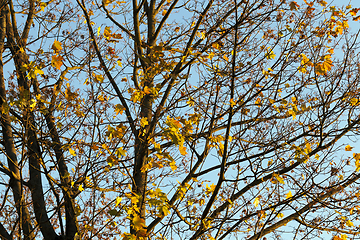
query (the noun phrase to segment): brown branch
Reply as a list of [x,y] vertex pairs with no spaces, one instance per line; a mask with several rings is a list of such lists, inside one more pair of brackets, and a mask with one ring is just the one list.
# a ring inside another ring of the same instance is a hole
[[28,13],[24,28],[22,33],[21,40],[22,47],[25,47],[27,42],[27,40],[31,26],[33,22],[33,19],[35,11],[35,0],[29,0],[29,7],[28,9],[29,13]]
[[316,204],[327,198],[328,198],[337,193],[341,191],[348,186],[353,183],[357,180],[360,179],[360,174],[355,174],[353,178],[350,179],[346,182],[342,184],[338,187],[330,190],[326,193],[320,195],[317,199],[312,201],[308,204],[296,212],[283,219],[276,223],[271,226],[264,229],[260,232],[254,235],[250,238],[247,240],[254,240],[259,239],[263,236],[274,231],[278,228],[283,226],[290,222],[290,221],[298,219],[301,215],[309,210]]
[[130,109],[127,104],[125,99],[122,94],[110,72],[103,59],[100,52],[91,24],[90,18],[86,9],[84,5],[78,0],[77,1],[78,5],[80,6],[83,11],[85,17],[88,28],[89,33],[98,58],[104,71],[116,93],[121,103],[125,109],[125,112],[131,128],[132,132],[137,137],[137,133],[134,120],[133,119],[130,112]]
[[161,30],[166,21],[170,15],[170,14],[175,7],[179,0],[175,0],[171,5],[169,9],[167,11],[165,15],[161,20],[155,32],[154,36],[154,40],[156,40],[156,39],[160,33]]
[[[8,165],[10,170],[15,177],[10,177],[10,186],[13,191],[13,195],[17,212],[19,216],[20,223],[20,227],[23,231],[23,235],[25,239],[33,239],[35,238],[29,212],[24,200],[22,193],[22,183],[17,179],[21,179],[20,174],[19,167],[17,159],[16,152],[13,135],[11,127],[11,122],[10,117],[8,112],[2,112],[0,122],[1,122],[4,145],[7,158]],[[4,50],[4,41],[6,34],[9,40],[9,33],[13,29],[6,23],[10,23],[10,15],[9,11],[7,7],[5,7],[5,2],[1,2],[0,29],[0,105],[6,104],[6,92],[4,75],[3,71],[3,67],[2,54]]]
[[13,239],[4,227],[2,223],[0,223],[0,235],[1,239],[4,239],[9,240]]

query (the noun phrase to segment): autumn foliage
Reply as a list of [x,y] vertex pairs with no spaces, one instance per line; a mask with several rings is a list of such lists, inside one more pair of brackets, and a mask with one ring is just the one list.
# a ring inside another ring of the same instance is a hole
[[1,0],[0,31],[0,121],[1,125],[0,194],[0,235],[2,239],[192,239],[288,239],[309,239],[323,236],[327,239],[350,239],[359,232],[359,209],[360,150],[357,145],[360,123],[360,85],[359,44],[357,26],[360,15],[358,6],[331,4],[321,0],[226,0],[212,1],[148,0],[138,1],[88,0],[66,1],[52,0],[45,2],[31,0],[17,2]]

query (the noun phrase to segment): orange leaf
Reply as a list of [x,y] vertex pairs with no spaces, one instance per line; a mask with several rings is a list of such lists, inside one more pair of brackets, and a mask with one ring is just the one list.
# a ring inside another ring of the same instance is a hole
[[359,8],[353,8],[350,12],[351,15],[355,17],[357,13],[359,10]]
[[350,151],[354,148],[352,147],[349,145],[348,144],[345,148],[345,151]]
[[353,158],[356,160],[360,160],[360,153],[353,153]]
[[63,61],[62,63],[63,58],[64,57],[60,56],[55,55],[53,56],[52,57],[51,65],[56,68],[60,70],[61,65],[62,67]]

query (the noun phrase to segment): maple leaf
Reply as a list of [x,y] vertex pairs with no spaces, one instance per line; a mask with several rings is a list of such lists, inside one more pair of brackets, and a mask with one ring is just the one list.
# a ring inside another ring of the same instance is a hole
[[45,7],[49,4],[47,3],[41,2],[40,5],[41,11],[44,11]]
[[132,223],[135,230],[136,229],[138,231],[144,228],[145,226],[145,220],[138,215],[136,215],[133,219]]
[[62,63],[63,58],[62,56],[54,55],[53,57],[52,55],[51,65],[56,68],[60,70],[60,69],[63,64],[63,61]]
[[295,1],[291,1],[293,2],[290,2],[289,7],[290,5],[290,10],[296,10],[300,7]]
[[269,59],[273,59],[277,56],[275,54],[271,49],[270,51],[270,47],[268,47],[267,53],[265,55],[266,58]]
[[348,227],[353,227],[354,226],[353,221],[352,223],[349,219],[348,221],[347,219],[346,224]]
[[147,117],[145,117],[141,119],[140,122],[141,127],[144,127],[149,124],[148,123]]
[[352,151],[353,147],[352,147],[349,145],[348,144],[345,148],[345,151]]
[[278,181],[279,182],[282,184],[284,184],[285,183],[283,178],[279,175],[275,173],[274,172],[274,176]]
[[115,112],[117,116],[119,113],[122,114],[125,108],[120,104],[116,104],[115,107]]
[[74,150],[70,148],[69,147],[69,152],[72,156],[76,156],[76,154]]
[[115,153],[119,159],[121,156],[126,156],[127,151],[125,150],[121,147],[117,149]]
[[114,210],[116,209],[112,209],[107,212],[107,213],[111,215],[112,216],[120,216],[121,215],[120,211]]
[[286,195],[286,199],[293,197],[292,196],[292,194],[290,190]]
[[111,40],[109,39],[113,36],[112,35],[110,27],[106,26],[108,27],[105,27],[105,29],[103,35],[107,40]]
[[62,50],[61,42],[60,42],[56,40],[55,40],[52,46],[52,49],[55,50],[53,51],[57,53]]
[[96,81],[94,82],[98,82],[102,83],[104,79],[105,78],[101,75],[96,75],[94,79]]
[[116,205],[114,206],[118,206],[122,199],[121,197],[116,197]]

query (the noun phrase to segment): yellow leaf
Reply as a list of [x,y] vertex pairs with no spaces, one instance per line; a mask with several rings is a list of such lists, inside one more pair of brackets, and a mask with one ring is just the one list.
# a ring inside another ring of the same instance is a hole
[[116,154],[118,158],[121,158],[121,156],[126,156],[127,151],[125,150],[121,147],[120,147],[115,151],[115,155]]
[[355,225],[349,220],[348,221],[347,219],[346,224],[348,227],[352,227]]
[[210,52],[208,57],[211,61],[214,56],[214,53],[212,52]]
[[151,89],[147,86],[145,86],[143,92],[147,95],[151,93]]
[[101,75],[96,75],[94,80],[96,81],[94,82],[98,82],[102,83],[104,79],[105,78]]
[[351,106],[356,106],[358,104],[359,100],[357,98],[354,98],[350,99],[350,102]]
[[353,147],[352,147],[349,145],[348,144],[345,148],[345,151],[352,151]]
[[282,213],[278,213],[277,216],[279,218],[281,218],[285,215]]
[[286,199],[293,197],[292,196],[292,194],[290,190],[286,195]]
[[72,156],[76,156],[76,154],[74,150],[70,148],[69,147],[69,152]]
[[102,26],[99,26],[97,32],[97,36],[99,36],[100,35],[101,27]]
[[44,11],[45,7],[49,4],[42,2],[40,4],[41,11]]
[[43,70],[35,68],[34,71],[35,75],[42,74],[44,74]]
[[29,107],[33,110],[35,107],[37,102],[35,101],[37,100],[32,99],[31,98]]
[[210,188],[207,183],[206,185],[206,192],[205,192],[207,195],[211,193],[215,190],[216,186],[215,184],[211,184]]
[[279,182],[283,184],[285,183],[283,178],[279,175],[274,173],[274,176],[278,181]]
[[133,219],[133,226],[136,230],[140,230],[144,228],[145,227],[145,223],[144,219],[140,218],[137,214]]
[[78,189],[81,193],[84,189],[82,184],[80,184],[78,188]]
[[183,146],[179,146],[179,150],[182,155],[186,155],[187,154],[186,149],[187,148]]
[[345,234],[341,234],[341,240],[347,240],[347,235]]
[[62,47],[60,42],[56,40],[55,40],[52,46],[52,49],[56,52],[58,52],[62,50]]
[[269,46],[267,52],[265,55],[266,58],[269,59],[274,59],[276,56],[272,50],[271,51]]
[[226,61],[229,61],[229,58],[225,55],[223,55],[223,59]]
[[296,115],[295,110],[294,112],[291,108],[288,112],[291,116],[292,115],[294,121],[296,119]]
[[116,197],[116,205],[114,206],[118,206],[122,199],[121,197]]
[[171,169],[173,171],[175,171],[177,168],[176,163],[177,162],[173,161],[172,162],[171,161],[169,165]]
[[118,60],[117,63],[121,68],[122,66],[122,64],[120,60]]
[[146,127],[144,126],[148,125],[147,117],[145,117],[141,119],[140,122],[141,127]]
[[260,202],[259,197],[257,197],[256,199],[255,197],[254,206],[257,207],[258,206]]

